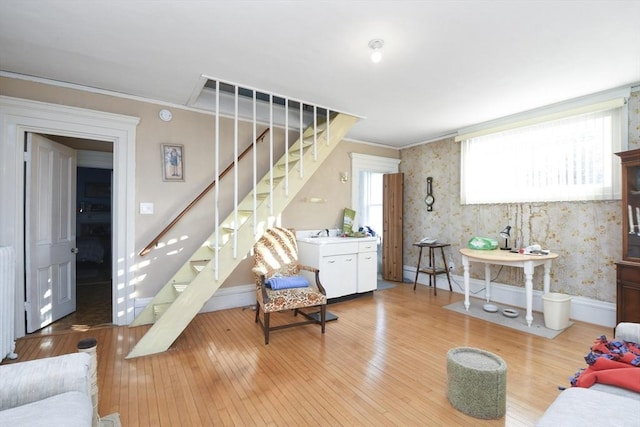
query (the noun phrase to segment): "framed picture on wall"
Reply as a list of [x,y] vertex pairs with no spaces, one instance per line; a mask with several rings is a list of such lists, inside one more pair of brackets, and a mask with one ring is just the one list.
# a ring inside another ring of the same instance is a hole
[[162,160],[162,171],[163,181],[184,181],[184,145],[168,144],[161,144]]

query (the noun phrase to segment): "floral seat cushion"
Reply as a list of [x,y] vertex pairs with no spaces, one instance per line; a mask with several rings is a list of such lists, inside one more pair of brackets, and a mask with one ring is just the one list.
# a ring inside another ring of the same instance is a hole
[[258,299],[262,304],[260,304],[265,312],[273,312],[306,307],[318,305],[326,303],[326,296],[311,287],[304,288],[292,288],[279,290],[265,289],[269,299],[265,302]]

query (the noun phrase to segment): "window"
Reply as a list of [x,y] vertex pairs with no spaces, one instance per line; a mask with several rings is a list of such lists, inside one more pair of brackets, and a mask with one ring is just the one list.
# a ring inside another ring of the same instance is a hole
[[360,226],[369,226],[377,233],[382,233],[383,228],[383,173],[364,171],[360,171],[360,194],[361,198],[359,207],[360,211]]
[[566,115],[560,118],[556,116],[549,120],[529,120],[525,126],[507,126],[506,130],[491,132],[480,132],[456,138],[462,141],[461,154],[461,203],[466,204],[601,200],[620,199],[620,170],[619,161],[614,153],[622,150],[623,133],[624,101],[617,100],[614,104],[606,103],[605,109]]

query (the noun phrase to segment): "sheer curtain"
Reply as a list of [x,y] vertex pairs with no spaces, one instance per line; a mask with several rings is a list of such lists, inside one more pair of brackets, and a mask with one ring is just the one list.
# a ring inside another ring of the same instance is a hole
[[368,226],[374,230],[378,236],[382,234],[383,218],[383,173],[364,171],[360,171],[360,181],[359,224],[361,227]]
[[461,203],[467,204],[551,201],[604,200],[620,198],[620,165],[613,154],[622,149],[621,118],[621,107],[608,110],[593,112],[462,140],[461,175]]

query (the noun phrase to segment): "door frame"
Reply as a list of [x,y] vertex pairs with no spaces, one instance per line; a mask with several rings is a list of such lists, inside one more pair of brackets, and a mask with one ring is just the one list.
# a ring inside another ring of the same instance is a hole
[[113,244],[112,271],[112,292],[113,296],[112,315],[114,325],[125,325],[131,323],[134,317],[134,294],[135,278],[134,274],[135,238],[135,150],[136,128],[140,119],[135,117],[4,96],[0,96],[0,198],[3,202],[0,206],[0,246],[12,246],[16,251],[16,294],[15,311],[16,339],[25,335],[24,308],[25,295],[24,288],[25,261],[24,256],[24,189],[25,133],[30,132],[113,142],[113,193],[112,240]]
[[[352,202],[352,206],[356,207],[359,206],[360,200],[360,172],[393,173],[398,173],[401,159],[384,157],[357,153],[351,153],[351,180],[352,184],[351,188]],[[355,225],[365,225],[363,224],[357,224],[357,220]]]

